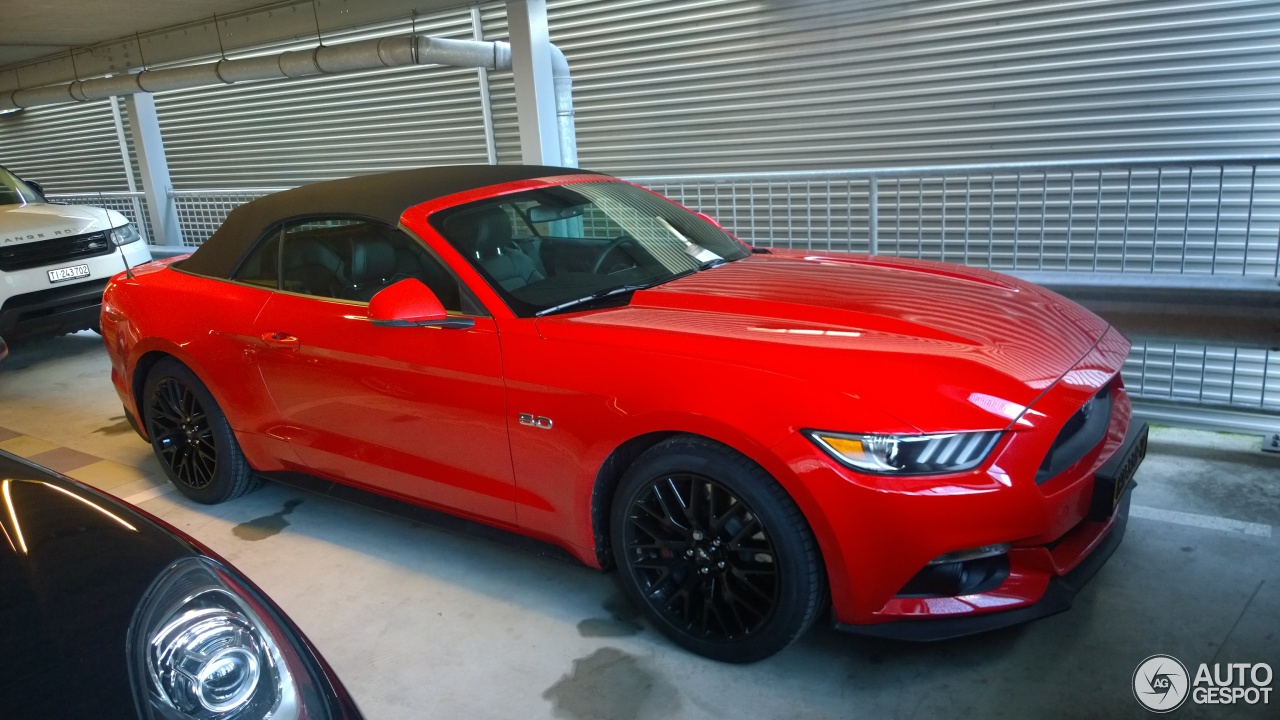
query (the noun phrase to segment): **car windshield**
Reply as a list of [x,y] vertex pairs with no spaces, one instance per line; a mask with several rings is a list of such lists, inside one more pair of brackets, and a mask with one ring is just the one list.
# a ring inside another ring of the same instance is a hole
[[570,184],[521,192],[451,208],[431,217],[432,225],[479,271],[516,314],[523,317],[586,308],[594,304],[623,301],[630,291],[663,283],[678,277],[749,256],[751,251],[712,222],[664,198],[623,182],[603,181]]
[[0,166],[0,205],[25,205],[31,203],[42,203],[46,201],[33,189],[4,168]]

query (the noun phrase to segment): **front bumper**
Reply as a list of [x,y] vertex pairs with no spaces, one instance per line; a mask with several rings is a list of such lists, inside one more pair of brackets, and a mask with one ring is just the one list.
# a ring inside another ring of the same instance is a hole
[[11,337],[72,332],[95,327],[98,323],[103,292],[109,280],[105,278],[44,289],[11,297],[0,308],[0,336]]
[[[1035,402],[1035,410],[1018,416],[980,469],[940,476],[889,477],[854,472],[838,464],[798,432],[772,448],[788,469],[784,482],[808,519],[821,548],[827,570],[835,624],[847,630],[892,637],[944,638],[1010,624],[1065,609],[1063,588],[1077,587],[1096,571],[1078,569],[1102,564],[1122,535],[1128,490],[1107,480],[1140,437],[1145,439],[1145,425],[1132,425],[1130,401],[1118,373],[1130,346],[1113,331]],[[1040,467],[1068,423],[1103,386],[1109,387],[1111,406],[1100,441],[1046,476]],[[930,562],[952,553],[1007,544],[1009,552],[982,566],[943,562],[962,571],[962,580],[952,585],[918,581],[938,577]],[[1138,452],[1122,474],[1130,478],[1142,456]],[[915,632],[898,626],[921,625]],[[1108,501],[1095,507],[1095,496]],[[935,631],[922,626],[941,623]]]
[[[124,269],[125,265],[136,267],[152,259],[147,244],[139,241],[120,246],[105,254],[43,266],[0,272],[0,335],[13,339],[20,336],[58,334],[95,328],[99,321],[103,292],[110,278]],[[61,264],[71,265],[82,264],[89,266],[89,274],[86,279],[56,283],[49,283],[48,271]]]
[[953,639],[1020,624],[1066,611],[1072,606],[1075,597],[1103,566],[1121,543],[1127,527],[1132,490],[1135,484],[1129,483],[1100,542],[1075,568],[1064,575],[1052,578],[1038,601],[1019,608],[998,612],[919,620],[862,625],[835,623],[836,630],[859,635],[906,641],[929,642]]

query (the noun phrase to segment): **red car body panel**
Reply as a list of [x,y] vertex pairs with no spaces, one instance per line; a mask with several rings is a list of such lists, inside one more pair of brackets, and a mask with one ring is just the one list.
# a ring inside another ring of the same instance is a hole
[[[400,222],[444,260],[489,312],[470,329],[373,327],[364,304],[303,297],[186,273],[159,261],[112,279],[104,300],[103,334],[112,359],[112,379],[128,412],[137,418],[137,368],[151,352],[173,355],[191,367],[217,397],[254,469],[307,472],[487,522],[561,545],[587,564],[599,567],[604,557],[592,509],[601,467],[626,442],[655,433],[693,433],[716,440],[750,457],[781,483],[803,512],[821,548],[838,623],[863,624],[908,618],[967,615],[1035,604],[1052,578],[1068,573],[1108,534],[1112,522],[1086,522],[1095,472],[1117,452],[1129,428],[1130,410],[1119,374],[1130,344],[1098,317],[1047,290],[992,272],[924,261],[777,251],[748,258],[635,293],[627,306],[518,318],[427,220],[433,213],[466,202],[563,182],[602,181],[598,175],[511,182],[429,201],[405,211]],[[803,429],[898,434],[1008,429],[987,461],[974,471],[927,477],[887,477],[854,472],[833,460],[802,433]],[[944,553],[1000,542],[1012,542],[1009,577],[991,592],[957,598],[903,598],[894,595],[928,561]],[[1038,486],[1033,477],[1065,421],[1102,387],[1111,385],[1113,402],[1106,439],[1072,466]],[[521,413],[555,419],[553,431],[516,422]]]

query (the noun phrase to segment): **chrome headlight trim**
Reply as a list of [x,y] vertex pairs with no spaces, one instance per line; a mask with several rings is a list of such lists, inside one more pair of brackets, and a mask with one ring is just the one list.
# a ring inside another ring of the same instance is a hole
[[834,459],[850,469],[865,473],[896,476],[942,475],[971,470],[983,464],[1004,433],[998,430],[916,435],[857,434],[814,430],[804,430],[805,436]]
[[266,717],[275,720],[327,719],[332,715],[306,649],[253,590],[222,565],[206,556],[189,556],[172,563],[157,578],[137,609],[128,634],[129,669],[140,717],[149,720],[258,720]]
[[118,227],[113,228],[108,232],[112,243],[116,246],[121,246],[136,242],[141,241],[142,237],[134,224],[130,222]]

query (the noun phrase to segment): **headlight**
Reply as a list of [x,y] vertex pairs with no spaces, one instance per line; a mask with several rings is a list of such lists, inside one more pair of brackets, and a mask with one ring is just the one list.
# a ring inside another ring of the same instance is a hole
[[114,228],[110,232],[110,236],[112,241],[116,246],[120,246],[139,241],[143,239],[133,223],[127,223],[127,224]]
[[273,613],[255,599],[255,595],[219,564],[204,557],[189,557],[172,564],[156,581],[136,615],[129,634],[130,671],[142,717],[151,720],[240,720],[330,718],[326,700],[318,693],[309,666]]
[[904,475],[942,474],[968,470],[978,466],[992,450],[1002,432],[995,431],[907,436],[846,434],[820,431],[806,431],[806,435],[816,444],[842,464],[860,471],[879,474]]

